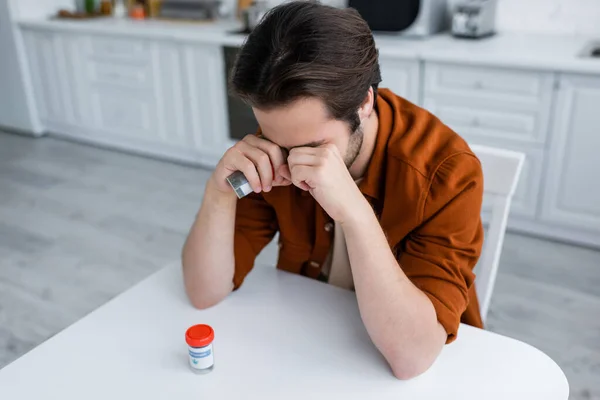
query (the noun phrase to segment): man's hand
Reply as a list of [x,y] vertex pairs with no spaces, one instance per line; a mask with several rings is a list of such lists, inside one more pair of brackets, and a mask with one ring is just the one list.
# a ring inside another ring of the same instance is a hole
[[310,193],[323,208],[331,218],[338,222],[342,222],[362,204],[365,200],[349,172],[336,146],[332,145],[326,145],[316,148],[307,147],[291,149],[288,159],[289,170],[284,167],[279,172],[287,179],[292,181],[294,185]]
[[218,164],[211,178],[216,188],[219,192],[230,194],[234,193],[232,189],[225,179],[235,171],[240,171],[245,175],[255,193],[268,192],[275,186],[286,186],[292,183],[278,172],[281,166],[285,164],[284,156],[280,147],[269,141],[260,138],[254,135],[248,135],[244,139],[237,143],[226,152]]

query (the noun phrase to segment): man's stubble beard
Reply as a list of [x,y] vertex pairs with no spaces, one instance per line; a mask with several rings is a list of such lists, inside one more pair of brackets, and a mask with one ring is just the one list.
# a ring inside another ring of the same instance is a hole
[[344,159],[345,164],[348,169],[350,168],[358,157],[363,144],[364,136],[362,128],[360,126],[350,135],[348,145]]

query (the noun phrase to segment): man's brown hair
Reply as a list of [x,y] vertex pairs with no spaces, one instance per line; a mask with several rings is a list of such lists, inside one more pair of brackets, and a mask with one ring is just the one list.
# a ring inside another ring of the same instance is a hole
[[377,51],[372,33],[368,25],[355,9],[341,9],[305,1],[295,1],[278,6],[272,9],[248,37],[238,55],[230,82],[232,91],[251,106],[266,109],[287,105],[301,98],[314,97],[322,100],[333,118],[348,122],[352,132],[358,129],[360,122],[357,111],[366,97],[369,87],[373,88],[376,96],[381,77]]

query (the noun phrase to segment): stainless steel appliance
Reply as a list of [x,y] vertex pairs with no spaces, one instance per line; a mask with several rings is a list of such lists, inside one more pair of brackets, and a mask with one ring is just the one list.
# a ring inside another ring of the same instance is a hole
[[349,7],[355,8],[367,22],[373,31],[379,31],[399,33],[403,35],[421,37],[427,36],[441,31],[447,29],[448,25],[448,8],[446,0],[349,0]]
[[457,37],[474,38],[480,38],[489,36],[495,34],[495,25],[497,4],[497,0],[467,0],[456,5],[453,12],[452,21],[452,34]]
[[[240,140],[248,134],[256,133],[258,129],[258,123],[250,106],[228,91],[227,106],[228,104],[229,138],[232,140]],[[223,83],[225,84],[229,82],[234,64],[240,47],[233,47],[225,46],[223,48],[224,62],[226,70],[227,81]]]
[[158,15],[161,18],[171,19],[194,20],[203,21],[216,19],[221,12],[222,0],[163,0]]

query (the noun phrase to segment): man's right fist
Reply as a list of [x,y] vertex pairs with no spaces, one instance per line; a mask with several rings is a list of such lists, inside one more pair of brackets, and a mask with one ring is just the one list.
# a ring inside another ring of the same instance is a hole
[[219,162],[212,176],[216,189],[224,193],[234,193],[226,178],[236,171],[243,172],[254,192],[259,193],[263,191],[268,192],[275,186],[286,186],[292,184],[289,180],[285,178],[278,173],[279,169],[287,162],[284,152],[279,146],[269,141],[253,135],[249,135],[229,149],[226,152]]

